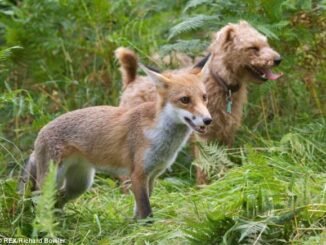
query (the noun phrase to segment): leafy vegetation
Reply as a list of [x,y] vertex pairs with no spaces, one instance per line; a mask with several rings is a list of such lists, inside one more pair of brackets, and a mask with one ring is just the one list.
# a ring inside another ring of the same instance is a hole
[[[178,244],[323,244],[326,240],[326,124],[325,120],[326,64],[326,0],[271,0],[221,1],[217,0],[139,1],[119,0],[115,1],[95,0],[0,0],[0,217],[0,237],[61,237],[71,244],[95,243],[106,244],[167,244],[172,242]],[[170,60],[179,53],[184,53],[193,59],[203,54],[210,42],[211,34],[229,22],[235,22],[244,18],[269,37],[271,45],[283,55],[283,62],[279,69],[286,73],[280,82],[268,82],[261,86],[251,86],[243,124],[233,149],[227,150],[213,144],[201,146],[205,157],[194,162],[206,166],[212,182],[209,186],[199,188],[194,185],[192,158],[189,149],[183,150],[173,168],[173,172],[165,174],[157,183],[151,199],[155,216],[153,224],[149,225],[131,220],[133,196],[121,194],[116,182],[107,176],[98,175],[93,188],[79,199],[67,205],[64,214],[54,212],[53,206],[55,169],[50,174],[42,194],[38,198],[27,191],[22,199],[17,192],[18,172],[32,149],[32,144],[39,129],[49,121],[66,111],[93,105],[118,103],[121,85],[120,75],[113,53],[118,46],[128,46],[137,51],[144,61],[163,69],[178,66],[173,62],[168,63],[161,60]]]

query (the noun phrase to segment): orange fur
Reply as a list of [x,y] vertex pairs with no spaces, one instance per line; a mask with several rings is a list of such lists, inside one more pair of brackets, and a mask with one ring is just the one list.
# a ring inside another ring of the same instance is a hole
[[137,69],[138,63],[138,59],[134,52],[128,49],[121,47],[116,50],[115,53],[116,58],[118,59],[121,67],[120,66],[120,71],[121,71],[124,83],[124,88],[136,78]]

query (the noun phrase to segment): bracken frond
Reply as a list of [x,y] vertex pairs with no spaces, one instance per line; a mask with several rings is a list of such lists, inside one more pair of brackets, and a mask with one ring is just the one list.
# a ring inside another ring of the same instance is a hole
[[50,164],[48,173],[44,181],[42,188],[42,194],[39,196],[36,208],[36,214],[33,225],[34,229],[33,233],[35,238],[41,234],[39,233],[44,233],[48,237],[55,237],[55,229],[56,225],[54,217],[54,207],[56,200],[56,177],[57,169],[55,165],[52,161]]
[[198,29],[208,24],[213,21],[217,21],[219,20],[219,16],[217,15],[212,16],[204,15],[201,14],[194,17],[188,18],[183,21],[172,28],[171,27],[169,38],[170,39],[182,33]]
[[164,55],[168,54],[174,51],[180,52],[188,54],[194,54],[202,52],[209,44],[209,42],[206,42],[198,39],[195,39],[191,40],[179,40],[175,43],[162,46],[161,50],[160,51],[161,54]]
[[198,6],[205,4],[209,4],[213,2],[212,0],[192,0],[188,1],[188,2],[184,10],[184,12],[185,12],[190,9],[195,8]]

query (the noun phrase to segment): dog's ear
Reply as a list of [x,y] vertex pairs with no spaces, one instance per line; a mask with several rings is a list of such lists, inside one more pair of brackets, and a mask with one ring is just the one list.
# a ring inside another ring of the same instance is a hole
[[233,40],[235,36],[235,31],[233,27],[231,26],[229,26],[226,31],[225,36],[225,43],[232,41],[233,41]]
[[250,26],[250,25],[247,21],[243,20],[240,20],[239,24],[245,26]]
[[140,63],[139,62],[139,67],[149,76],[154,83],[158,90],[163,90],[167,88],[168,88],[169,85],[168,85],[171,81],[170,79],[157,72],[154,71],[148,68],[144,65]]
[[235,30],[233,25],[231,24],[229,24],[223,28],[218,32],[217,31],[216,37],[216,41],[221,44],[224,45],[228,44],[228,43],[232,42],[235,37]]

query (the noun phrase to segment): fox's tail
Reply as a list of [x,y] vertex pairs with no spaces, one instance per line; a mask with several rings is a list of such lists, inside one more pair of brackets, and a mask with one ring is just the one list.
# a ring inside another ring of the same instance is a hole
[[122,74],[123,87],[125,88],[126,87],[136,79],[138,64],[138,58],[136,54],[131,50],[123,47],[119,47],[115,52],[115,55],[119,62],[120,66],[120,70]]

